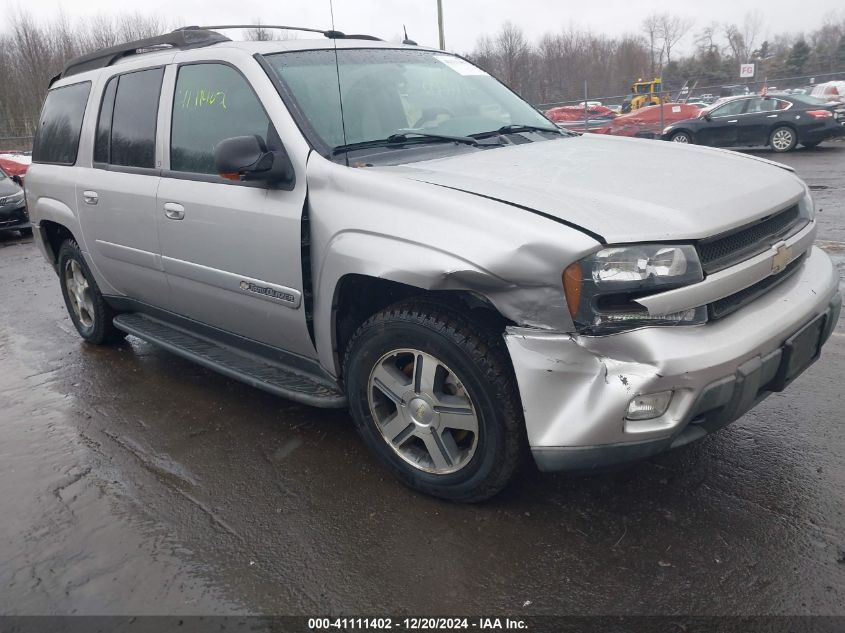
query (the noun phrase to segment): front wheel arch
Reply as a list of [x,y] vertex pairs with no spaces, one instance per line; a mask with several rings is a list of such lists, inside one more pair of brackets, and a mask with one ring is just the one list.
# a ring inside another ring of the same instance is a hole
[[350,340],[361,324],[378,312],[399,301],[412,299],[436,303],[469,316],[488,327],[492,327],[501,332],[512,322],[504,317],[486,297],[468,290],[429,290],[379,277],[351,273],[342,277],[336,285],[333,298],[332,325],[333,346],[340,376],[343,380],[343,361]]

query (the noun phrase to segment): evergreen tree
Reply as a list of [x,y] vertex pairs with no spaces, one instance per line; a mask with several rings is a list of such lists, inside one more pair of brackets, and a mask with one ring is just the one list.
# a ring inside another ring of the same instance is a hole
[[804,71],[806,65],[811,53],[811,49],[804,39],[797,40],[791,49],[786,62],[787,71],[793,76],[801,75]]
[[838,45],[834,53],[834,66],[836,70],[845,70],[845,35],[841,35]]

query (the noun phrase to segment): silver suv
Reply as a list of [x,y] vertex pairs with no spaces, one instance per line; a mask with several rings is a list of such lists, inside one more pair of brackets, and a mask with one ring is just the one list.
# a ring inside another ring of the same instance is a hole
[[812,244],[817,230],[808,187],[785,166],[731,152],[643,140],[572,134],[561,130],[473,63],[441,51],[327,31],[324,39],[248,43],[231,41],[212,29],[192,28],[94,53],[70,62],[47,94],[25,187],[39,248],[56,270],[71,318],[84,340],[99,345],[131,334],[198,363],[286,398],[320,407],[347,407],[364,441],[379,460],[406,484],[432,495],[464,502],[485,499],[505,487],[527,447],[539,469],[585,471],[641,459],[700,438],[742,416],[771,392],[782,390],[817,358],[841,311],[837,276],[829,258]]

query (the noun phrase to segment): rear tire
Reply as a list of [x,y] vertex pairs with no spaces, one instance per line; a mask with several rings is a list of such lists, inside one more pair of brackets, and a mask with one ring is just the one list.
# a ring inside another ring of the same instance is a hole
[[403,483],[426,494],[453,501],[478,502],[495,495],[509,483],[519,464],[525,435],[520,402],[511,364],[501,335],[479,327],[460,312],[442,304],[411,299],[391,306],[369,318],[352,337],[345,356],[344,368],[349,406],[358,432],[372,453]]
[[26,237],[32,237],[33,235],[33,230],[31,227],[27,227],[29,228],[20,229],[21,236]]
[[77,243],[70,238],[61,245],[58,255],[58,272],[64,300],[70,316],[79,334],[85,341],[97,345],[102,345],[117,342],[127,335],[113,326],[113,318],[118,313],[106,303],[96,283]]
[[779,126],[773,130],[769,138],[769,145],[774,152],[779,153],[787,152],[793,150],[797,144],[797,134],[791,127],[785,126]]

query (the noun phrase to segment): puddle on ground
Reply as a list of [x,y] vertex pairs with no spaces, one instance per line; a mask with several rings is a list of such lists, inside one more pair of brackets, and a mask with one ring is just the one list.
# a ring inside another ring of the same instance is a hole
[[3,507],[0,529],[0,613],[17,615],[51,613],[74,614],[237,613],[239,608],[224,597],[205,577],[206,567],[191,560],[191,552],[151,518],[129,493],[133,482],[123,481],[121,470],[110,467],[97,442],[85,436],[83,419],[90,418],[74,399],[50,388],[65,369],[59,359],[52,360],[41,372],[33,373],[30,368],[41,365],[31,342],[18,334],[13,339],[7,331],[0,331],[0,361],[3,367],[0,395],[0,495]]

